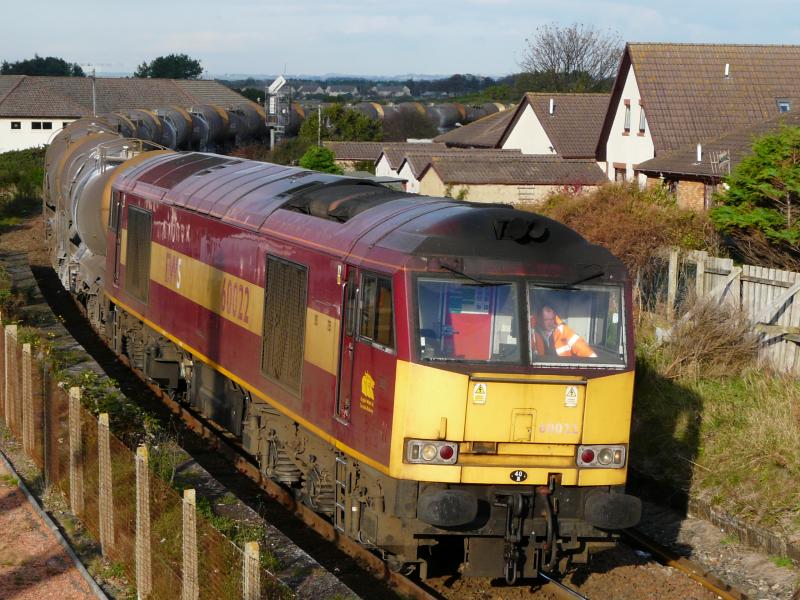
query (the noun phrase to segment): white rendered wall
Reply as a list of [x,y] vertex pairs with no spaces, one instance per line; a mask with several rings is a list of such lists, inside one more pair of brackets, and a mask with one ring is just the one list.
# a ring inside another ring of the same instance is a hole
[[[615,114],[606,145],[606,154],[607,174],[610,180],[614,180],[614,163],[622,163],[626,165],[626,181],[633,181],[634,171],[634,166],[655,157],[655,152],[650,130],[649,123],[645,123],[645,131],[643,135],[639,134],[640,113],[643,108],[640,104],[641,97],[632,65],[626,77],[622,93],[618,104],[615,108]],[[624,131],[625,111],[625,100],[630,100],[630,130],[626,136]],[[646,106],[644,106],[645,114],[647,116]]]
[[557,154],[551,142],[530,104],[526,105],[516,124],[514,125],[502,147],[504,149],[518,149],[524,154],[540,154],[538,155]]
[[412,193],[419,193],[420,187],[420,183],[414,175],[408,161],[405,160],[399,171],[397,176],[406,180],[405,191]]
[[[49,144],[52,139],[62,129],[63,123],[73,122],[74,119],[28,118],[18,118],[0,118],[0,152],[5,152],[13,150],[19,150]],[[52,122],[52,129],[32,129],[31,123],[35,122]],[[20,122],[20,129],[11,129],[12,122]]]
[[376,165],[375,171],[375,175],[378,176],[397,177],[398,173],[391,168],[387,159],[385,155],[382,155]]

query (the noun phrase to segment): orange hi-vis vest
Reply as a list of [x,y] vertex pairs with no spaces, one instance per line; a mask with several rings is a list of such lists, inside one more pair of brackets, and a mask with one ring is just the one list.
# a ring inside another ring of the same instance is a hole
[[[556,355],[563,357],[577,356],[578,357],[596,357],[597,355],[583,338],[575,332],[556,315],[556,327],[553,331],[551,345]],[[539,355],[545,355],[547,348],[547,341],[544,335],[532,327],[532,347],[535,353]]]

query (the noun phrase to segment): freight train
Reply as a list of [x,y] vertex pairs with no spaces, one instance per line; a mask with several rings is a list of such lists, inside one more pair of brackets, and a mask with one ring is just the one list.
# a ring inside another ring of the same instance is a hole
[[[238,125],[238,135],[245,134],[246,110],[208,107],[202,110],[163,109],[137,115],[153,124],[149,131],[122,114],[83,119],[66,127],[47,149],[44,200],[46,234],[55,270],[66,288],[84,305],[91,323],[114,350],[175,398],[231,432],[265,475],[289,487],[300,501],[328,516],[338,531],[381,553],[392,568],[425,568],[434,546],[455,547],[463,574],[517,579],[585,560],[590,552],[613,542],[616,530],[634,525],[640,518],[640,501],[625,493],[634,374],[631,286],[624,266],[607,251],[553,220],[504,205],[478,204],[397,192],[374,182],[195,151],[166,149],[164,131],[182,129],[184,144],[198,144],[195,117]],[[188,119],[180,129],[166,119]]]

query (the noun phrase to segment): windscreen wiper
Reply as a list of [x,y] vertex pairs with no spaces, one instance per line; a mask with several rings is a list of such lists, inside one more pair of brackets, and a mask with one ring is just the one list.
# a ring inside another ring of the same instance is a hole
[[506,285],[510,284],[506,282],[486,282],[471,276],[447,265],[440,265],[441,268],[471,281],[475,282],[476,285],[483,287],[499,286]]
[[605,275],[605,271],[601,271],[582,277],[574,281],[567,283],[545,283],[537,282],[535,286],[539,287],[570,290],[571,289],[575,289],[574,286]]

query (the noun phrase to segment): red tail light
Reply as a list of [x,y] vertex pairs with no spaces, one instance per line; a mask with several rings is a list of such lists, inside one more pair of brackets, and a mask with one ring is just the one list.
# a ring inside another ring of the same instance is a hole
[[593,462],[595,457],[595,452],[591,449],[585,449],[581,454],[581,462],[588,464]]
[[439,454],[440,458],[444,460],[449,460],[453,457],[454,451],[452,446],[446,445],[440,447]]

